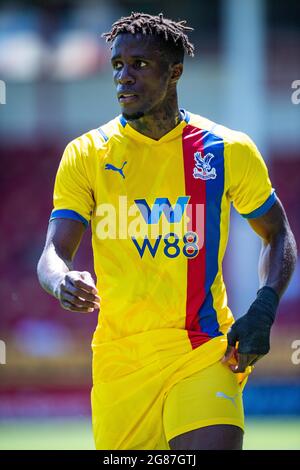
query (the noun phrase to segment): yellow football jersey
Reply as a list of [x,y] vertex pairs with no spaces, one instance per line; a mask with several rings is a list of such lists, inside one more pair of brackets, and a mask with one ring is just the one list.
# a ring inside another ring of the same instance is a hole
[[87,225],[91,222],[94,263],[101,303],[98,325],[93,337],[93,348],[103,352],[103,361],[97,372],[104,380],[129,372],[158,357],[162,365],[171,363],[173,359],[190,353],[211,340],[212,348],[219,348],[219,359],[224,351],[225,335],[234,318],[227,304],[227,296],[222,274],[222,262],[228,238],[230,208],[231,202],[240,214],[248,218],[261,216],[274,204],[276,197],[271,185],[266,166],[257,148],[247,135],[216,124],[200,116],[181,110],[183,119],[174,129],[156,141],[134,130],[121,115],[101,127],[90,131],[73,141],[66,147],[57,174],[54,192],[54,209],[50,218],[69,218],[78,220]]

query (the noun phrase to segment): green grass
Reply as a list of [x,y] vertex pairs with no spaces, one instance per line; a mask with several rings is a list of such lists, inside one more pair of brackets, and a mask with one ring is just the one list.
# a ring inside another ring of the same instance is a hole
[[94,449],[94,445],[90,420],[86,419],[77,420],[67,419],[51,419],[40,421],[29,421],[25,420],[0,422],[0,449],[13,450],[13,449],[24,450],[79,450],[87,450]]
[[257,418],[255,419],[246,419],[246,425],[244,443],[244,450],[300,450],[300,418],[280,418],[282,419],[274,418]]
[[[94,448],[90,421],[86,419],[78,420],[64,420],[53,419],[41,421],[23,421],[25,420],[0,422],[0,450],[11,450],[15,449],[24,450],[34,449],[65,450],[69,449],[88,450]],[[244,449],[300,449],[300,419],[280,419],[276,418],[272,419],[261,418],[259,419],[248,419],[246,425],[246,433],[244,443]]]

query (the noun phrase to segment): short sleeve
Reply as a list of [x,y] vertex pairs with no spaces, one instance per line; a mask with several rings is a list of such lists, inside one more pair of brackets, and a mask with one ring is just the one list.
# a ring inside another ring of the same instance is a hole
[[63,154],[56,176],[53,199],[54,208],[51,214],[50,220],[57,218],[68,218],[80,221],[87,227],[93,210],[94,202],[92,188],[87,176],[86,165],[86,157],[81,150],[79,141],[75,140],[68,144]]
[[266,165],[259,151],[254,143],[246,134],[238,133],[239,137],[237,140],[231,143],[231,150],[229,158],[229,171],[230,179],[229,196],[236,210],[245,218],[253,218],[262,216],[270,209],[276,200],[275,191],[273,190]]

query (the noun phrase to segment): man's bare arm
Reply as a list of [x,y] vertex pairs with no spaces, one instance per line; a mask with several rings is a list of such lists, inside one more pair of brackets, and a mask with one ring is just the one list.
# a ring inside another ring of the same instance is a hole
[[289,282],[296,265],[297,255],[297,251],[295,239],[292,232],[283,207],[279,199],[276,202],[272,207],[265,215],[256,219],[247,220],[253,229],[262,239],[262,246],[259,263],[259,271],[260,287],[265,286],[272,287],[277,293],[281,297]]
[[84,227],[82,223],[74,220],[66,219],[53,219],[49,224],[45,246],[37,267],[38,278],[42,287],[49,293],[56,297],[60,302],[62,307],[69,310],[80,312],[92,312],[95,308],[99,308],[100,301],[96,287],[91,275],[87,272],[73,271],[73,260],[82,238],[84,231]]
[[252,365],[269,351],[269,343],[270,331],[275,315],[278,302],[289,282],[296,265],[297,255],[296,243],[281,202],[277,199],[275,203],[265,215],[255,219],[249,219],[249,223],[254,230],[262,239],[262,248],[259,263],[259,272],[260,288],[256,299],[250,307],[247,313],[235,322],[228,334],[228,347],[222,361],[227,363],[236,353],[236,342],[239,342],[237,357],[238,364],[229,366],[235,372],[244,372],[247,366]]

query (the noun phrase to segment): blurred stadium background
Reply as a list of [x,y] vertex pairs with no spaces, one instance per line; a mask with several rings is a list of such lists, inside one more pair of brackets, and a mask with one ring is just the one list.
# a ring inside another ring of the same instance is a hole
[[[196,47],[196,58],[186,60],[185,71],[179,87],[180,106],[247,133],[255,140],[268,163],[273,184],[285,206],[298,243],[300,239],[300,105],[292,101],[292,83],[300,78],[299,46],[300,42],[300,3],[296,0],[214,0],[209,1],[129,0],[77,0],[27,1],[14,0],[0,2],[0,102],[1,194],[0,223],[1,231],[0,260],[1,277],[0,286],[1,309],[0,320],[1,359],[0,370],[0,449],[32,449],[93,448],[91,433],[89,393],[91,382],[91,336],[97,320],[95,315],[78,315],[62,310],[56,301],[41,290],[36,277],[36,265],[43,246],[49,215],[52,208],[52,192],[55,174],[63,150],[67,142],[89,129],[96,127],[119,113],[111,77],[108,48],[100,37],[119,16],[138,10],[154,14],[161,12],[175,19],[185,19],[196,29],[190,36]],[[251,449],[300,449],[300,353],[292,348],[300,345],[300,264],[281,304],[276,325],[272,331],[272,352],[258,364],[245,390],[245,407],[248,424],[244,447]],[[245,312],[257,289],[257,262],[260,244],[243,219],[233,212],[231,234],[225,264],[230,305],[237,317]],[[92,270],[90,239],[88,232],[76,259],[76,267],[82,270]]]

